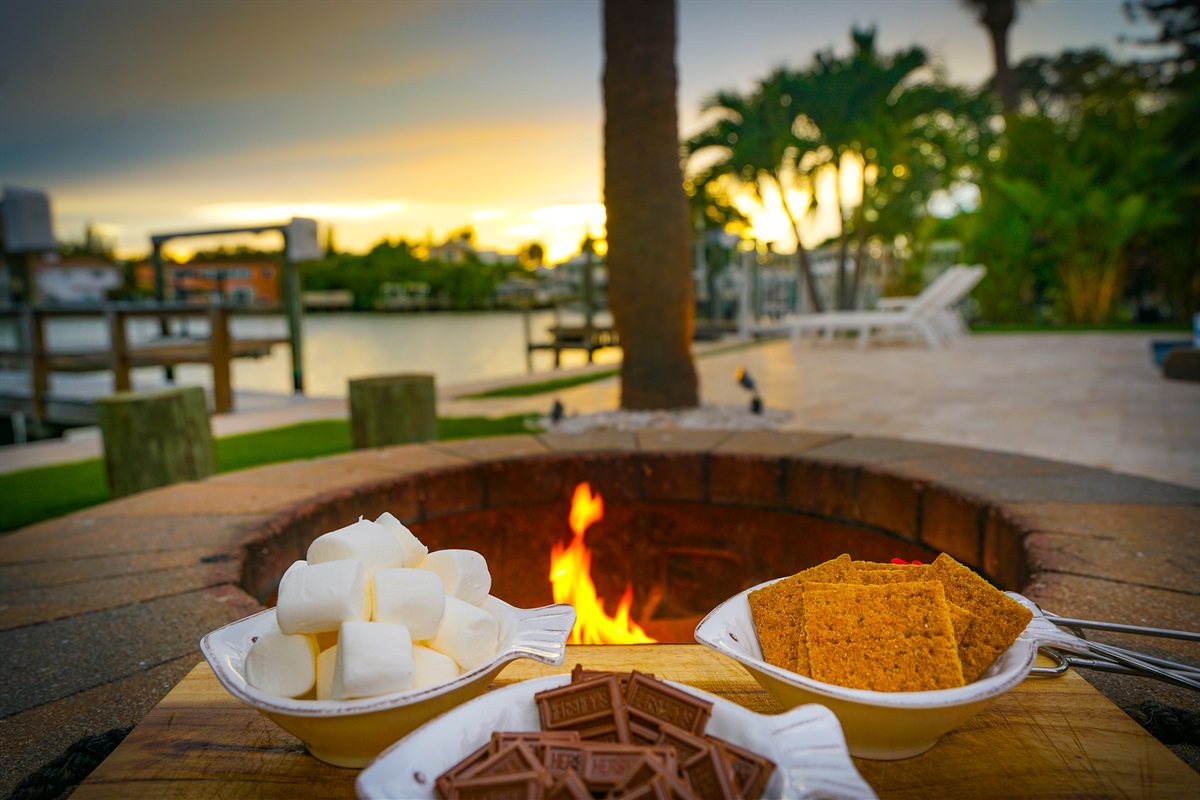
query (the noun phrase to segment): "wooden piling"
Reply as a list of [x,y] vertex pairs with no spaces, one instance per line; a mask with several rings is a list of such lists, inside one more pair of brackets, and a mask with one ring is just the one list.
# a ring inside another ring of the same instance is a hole
[[231,366],[232,350],[229,326],[229,311],[225,308],[219,307],[211,309],[208,316],[210,325],[209,344],[209,358],[212,371],[214,408],[216,413],[227,413],[233,410],[233,397],[231,377]]
[[204,390],[199,387],[179,387],[159,391],[121,392],[96,400],[96,411],[102,435],[107,479],[111,494],[114,498],[181,481],[202,479],[215,473],[215,456]]
[[30,377],[33,400],[33,416],[36,421],[41,422],[46,420],[46,398],[49,388],[49,364],[46,356],[45,339],[42,316],[35,310],[29,309],[22,312],[25,337],[29,347],[29,363]]
[[435,440],[437,436],[436,399],[434,376],[419,374],[401,374],[395,375],[349,380],[349,395],[352,444],[356,449]]
[[110,343],[110,350],[115,392],[129,391],[132,389],[131,372],[132,365],[128,348],[128,343],[125,320],[125,316],[120,310],[108,309],[105,314],[109,329]]

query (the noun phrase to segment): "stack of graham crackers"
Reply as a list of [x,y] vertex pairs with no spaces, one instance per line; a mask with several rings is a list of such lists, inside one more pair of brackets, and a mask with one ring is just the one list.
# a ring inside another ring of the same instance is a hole
[[1029,610],[944,553],[931,564],[895,564],[855,561],[845,554],[750,593],[749,603],[765,662],[820,681],[850,688],[895,692],[954,688],[975,681],[1013,642],[1033,617]]

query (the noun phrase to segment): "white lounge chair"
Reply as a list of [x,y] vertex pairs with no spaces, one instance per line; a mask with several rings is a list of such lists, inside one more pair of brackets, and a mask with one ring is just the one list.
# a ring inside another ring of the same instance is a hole
[[955,307],[982,278],[986,269],[980,265],[972,267],[957,265],[948,269],[915,297],[898,299],[888,304],[892,307],[874,310],[834,311],[814,314],[790,315],[783,320],[790,333],[793,347],[797,346],[801,337],[807,332],[822,331],[827,340],[838,330],[858,332],[858,349],[865,349],[873,331],[918,336],[932,349],[937,349],[961,331],[955,327],[961,323]]
[[[942,272],[927,288],[946,292],[944,305],[935,312],[935,323],[944,339],[956,338],[967,333],[968,327],[960,312],[962,302],[986,274],[986,267],[978,264],[973,266],[956,265]],[[917,299],[913,297],[894,297],[879,298],[875,308],[884,311],[893,311],[906,309]]]

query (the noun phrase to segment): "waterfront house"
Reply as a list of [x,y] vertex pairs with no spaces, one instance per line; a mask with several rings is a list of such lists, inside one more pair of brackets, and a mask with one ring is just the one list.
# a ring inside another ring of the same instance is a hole
[[42,302],[55,305],[94,304],[106,301],[111,291],[121,288],[124,283],[124,271],[119,265],[94,256],[72,256],[60,257],[53,253],[33,262],[33,272],[37,298]]
[[[192,261],[184,263],[167,262],[163,267],[167,299],[185,302],[222,302],[239,305],[274,305],[280,302],[280,266],[276,262],[265,260],[250,261]],[[135,281],[138,288],[151,293],[154,289],[154,269],[150,262],[142,262],[135,266]]]

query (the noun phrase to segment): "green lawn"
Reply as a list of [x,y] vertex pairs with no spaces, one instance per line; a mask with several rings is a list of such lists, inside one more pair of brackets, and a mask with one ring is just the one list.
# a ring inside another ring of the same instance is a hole
[[[99,458],[84,461],[36,468],[0,475],[0,532],[12,530],[110,500],[102,462]],[[214,441],[218,472],[226,473],[266,464],[331,455],[351,451],[349,424],[347,420],[325,420],[221,438]],[[525,414],[493,419],[482,417],[443,418],[438,419],[438,440],[447,440],[528,433]]]
[[522,397],[548,393],[609,378],[617,375],[619,370],[614,368],[584,375],[528,383],[502,387],[477,393],[460,396],[460,399],[481,399],[505,397]]

